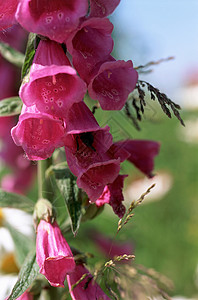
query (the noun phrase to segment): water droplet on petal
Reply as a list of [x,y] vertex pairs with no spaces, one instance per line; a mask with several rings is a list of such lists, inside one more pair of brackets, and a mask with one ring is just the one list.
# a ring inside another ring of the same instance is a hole
[[70,20],[70,17],[66,17],[65,20],[67,22],[71,21]]

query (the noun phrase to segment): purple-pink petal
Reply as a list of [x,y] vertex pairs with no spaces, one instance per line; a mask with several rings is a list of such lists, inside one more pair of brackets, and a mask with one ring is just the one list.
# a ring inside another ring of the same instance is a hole
[[92,239],[95,245],[106,257],[110,258],[114,258],[114,257],[126,254],[129,255],[133,253],[134,251],[134,247],[132,243],[128,241],[126,242],[117,241],[108,237],[104,234],[101,233],[96,230],[92,230],[88,232],[88,236]]
[[64,282],[66,275],[74,270],[75,266],[75,262],[70,248],[62,234],[56,222],[51,224],[43,220],[41,220],[37,228],[36,251],[36,256],[37,262],[40,268],[40,273],[45,276],[52,286],[59,287],[64,287]]
[[111,36],[112,31],[113,27],[112,23],[106,18],[102,19],[98,18],[92,18],[85,21],[81,24],[80,28],[73,33],[66,42],[68,49],[72,55],[73,59],[73,64],[76,69],[83,80],[84,80],[88,83],[93,70],[96,64],[105,60],[109,56],[113,49],[113,40]]
[[102,162],[94,163],[88,168],[85,172],[78,176],[77,181],[78,187],[83,189],[87,194],[90,201],[93,202],[97,200],[99,198],[103,191],[105,186],[106,185],[113,182],[118,175],[120,170],[120,161],[119,159],[117,160],[111,160]]
[[120,218],[122,218],[124,216],[125,212],[125,207],[122,203],[123,200],[124,202],[124,198],[122,192],[123,187],[124,183],[124,179],[128,176],[126,175],[118,175],[116,179],[110,184],[109,184],[104,188],[103,192],[99,198],[95,202],[97,206],[101,206],[107,203],[111,206],[112,206],[114,213]]
[[17,22],[15,18],[15,13],[17,8],[18,2],[18,0],[1,0],[0,7],[0,31],[5,29],[11,26]]
[[90,0],[90,13],[89,17],[99,17],[103,18],[109,15],[113,12],[120,2],[120,0]]
[[50,157],[56,148],[63,146],[64,129],[62,121],[58,119],[54,118],[50,115],[41,112],[37,110],[35,106],[27,107],[24,105],[20,116],[18,124],[11,130],[11,134],[14,141],[17,146],[22,146],[27,156],[31,160],[40,160],[45,159]]
[[153,172],[154,164],[154,157],[159,154],[160,145],[158,142],[147,140],[127,140],[125,141],[121,141],[116,143],[117,146],[126,150],[130,153],[130,157],[129,155],[128,160],[129,161],[133,164],[148,177],[153,177],[152,170]]
[[42,112],[50,114],[54,116],[65,118],[67,112],[70,106],[74,103],[82,101],[83,97],[86,92],[86,85],[83,81],[77,74],[74,68],[72,68],[61,46],[54,42],[50,41],[40,41],[33,63],[30,73],[29,81],[21,86],[19,94],[23,102],[28,106],[35,104],[38,109]]
[[[20,296],[17,298],[15,299],[18,300],[33,300],[34,296],[33,298],[33,294],[30,293],[26,291],[27,292],[25,292]],[[10,297],[8,297],[4,300],[6,300]]]
[[129,94],[133,91],[136,85],[138,77],[138,73],[133,67],[132,61],[112,61],[110,62],[106,62],[102,64],[97,74],[92,78],[90,83],[88,87],[88,91],[91,98],[95,100],[98,100],[100,104],[102,109],[107,110],[118,110],[122,109],[127,99]]
[[26,30],[40,34],[62,44],[69,34],[77,27],[79,23],[79,19],[87,14],[88,8],[88,0],[74,0],[70,1],[58,0],[39,0],[41,1],[33,0],[23,0],[22,2],[21,0],[16,13],[16,19]]
[[[107,296],[96,282],[93,282],[92,277],[93,277],[87,269],[82,265],[76,265],[75,271],[68,275],[67,276],[67,280],[69,288],[70,293],[72,298],[72,300],[96,300],[94,299],[103,300],[109,300],[111,299]],[[87,277],[76,285],[76,286],[72,291],[72,286],[78,282],[84,274],[88,274]]]

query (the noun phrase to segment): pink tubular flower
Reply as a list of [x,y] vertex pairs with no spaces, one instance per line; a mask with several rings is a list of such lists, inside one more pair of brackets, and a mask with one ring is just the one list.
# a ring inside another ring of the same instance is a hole
[[5,29],[11,26],[16,23],[15,14],[17,8],[18,2],[18,0],[6,0],[8,1],[1,0],[0,7],[0,31]]
[[107,258],[111,259],[117,256],[123,255],[125,254],[129,255],[133,253],[134,251],[134,245],[130,242],[129,241],[125,242],[120,241],[116,241],[99,232],[96,230],[91,230],[88,234],[88,235],[93,241],[95,245]]
[[[74,105],[70,109],[66,118],[66,123],[68,124],[65,139],[65,148],[66,156],[69,167],[75,176],[77,176],[77,185],[81,188],[88,194],[90,201],[94,201],[97,200],[104,190],[105,185],[113,182],[119,174],[120,166],[120,157],[112,147],[112,136],[109,132],[110,127],[100,128],[93,115],[86,105],[82,102]],[[124,152],[128,155],[128,152]]]
[[31,107],[26,107],[24,104],[22,110],[19,120],[18,124],[11,130],[11,134],[14,141],[17,146],[22,146],[27,155],[30,160],[40,160],[45,159],[50,157],[56,148],[63,146],[64,129],[62,121],[57,118],[53,118],[52,116],[45,113],[42,113],[36,109],[35,105]]
[[103,110],[120,110],[124,105],[127,99],[129,94],[133,91],[136,85],[138,77],[138,73],[133,67],[132,61],[117,61],[108,61],[102,64],[99,69],[98,73],[92,78],[88,87],[88,91],[91,98],[95,100],[98,100]]
[[45,276],[52,286],[57,287],[64,287],[64,282],[66,275],[74,270],[75,266],[75,262],[70,248],[62,234],[56,222],[51,224],[43,220],[41,220],[37,228],[36,249],[36,259],[38,264],[40,268],[40,273]]
[[130,156],[126,159],[129,161],[133,164],[148,177],[153,177],[152,170],[153,172],[154,164],[154,157],[159,153],[160,145],[158,142],[147,140],[124,140],[126,141],[121,141],[116,143],[116,146],[124,149],[130,153]]
[[37,108],[41,111],[55,116],[64,118],[68,109],[73,103],[82,101],[83,98],[86,91],[86,85],[80,78],[70,64],[61,46],[55,42],[49,41],[40,41],[34,59],[33,64],[31,68],[29,82],[22,85],[19,94],[23,102],[28,106],[35,104]]
[[49,37],[50,39],[55,41],[61,43],[65,40],[69,33],[77,27],[79,22],[79,18],[85,16],[88,10],[88,0],[74,0],[70,1],[60,0],[53,1],[55,0],[21,0],[18,7],[16,14],[16,19],[26,30]]
[[[67,280],[69,288],[70,293],[72,298],[72,300],[92,300],[96,299],[101,300],[110,300],[110,299],[103,291],[97,283],[92,280],[93,277],[89,272],[84,266],[80,264],[81,265],[76,265],[75,271],[68,275],[67,276]],[[81,279],[81,278],[84,274],[88,274],[86,278],[83,280],[72,290],[72,286]]]
[[123,187],[124,183],[124,179],[128,176],[126,175],[118,175],[116,179],[115,179],[113,183],[106,185],[101,196],[95,202],[97,206],[101,206],[107,203],[111,206],[112,206],[114,213],[120,218],[122,218],[124,216],[126,208],[125,207],[122,203],[123,200],[124,202],[124,198],[122,192]]
[[101,17],[101,18],[105,17],[109,15],[113,12],[120,2],[120,0],[90,0],[90,13],[89,17]]
[[113,49],[113,40],[111,35],[113,28],[113,24],[106,18],[102,19],[98,18],[92,18],[85,21],[81,24],[80,28],[75,31],[69,38],[66,42],[69,51],[73,57],[73,64],[76,69],[83,80],[84,79],[88,84],[93,70],[96,64],[105,60],[109,56]]

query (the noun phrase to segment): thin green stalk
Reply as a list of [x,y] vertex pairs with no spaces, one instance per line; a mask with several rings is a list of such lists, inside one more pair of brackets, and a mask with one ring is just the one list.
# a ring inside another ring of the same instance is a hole
[[49,183],[46,179],[46,178],[45,174],[47,169],[52,165],[52,160],[53,159],[49,158],[45,160],[42,160],[38,161],[37,169],[38,179],[38,196],[40,200],[42,198],[46,199],[50,200],[50,199],[52,195],[52,191]]

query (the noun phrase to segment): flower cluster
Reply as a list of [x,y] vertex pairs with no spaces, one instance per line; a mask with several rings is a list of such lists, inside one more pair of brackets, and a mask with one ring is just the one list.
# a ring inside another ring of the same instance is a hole
[[[5,29],[17,22],[26,30],[38,34],[40,39],[29,74],[25,78],[19,90],[19,95],[23,103],[23,107],[17,125],[12,128],[11,134],[15,144],[23,148],[29,160],[43,160],[51,157],[56,148],[64,147],[68,165],[71,171],[77,178],[77,185],[87,193],[89,200],[99,206],[109,203],[117,215],[122,218],[126,210],[122,203],[124,199],[122,192],[125,176],[120,174],[121,163],[128,160],[149,177],[152,177],[153,161],[159,150],[159,144],[152,141],[145,141],[127,140],[114,143],[108,126],[101,128],[91,111],[83,100],[86,93],[94,100],[98,101],[102,110],[121,110],[125,104],[129,95],[135,88],[138,78],[137,72],[133,67],[132,61],[117,60],[111,55],[114,43],[112,37],[113,25],[106,16],[112,13],[119,3],[119,0],[75,0],[71,1],[59,0],[9,0],[9,10],[8,3],[0,5],[0,28]],[[76,265],[71,251],[56,222],[41,220],[37,228],[37,262],[40,268],[40,272],[46,277],[52,286],[63,286],[66,275],[72,299],[109,299],[96,283],[92,282],[92,277],[82,264]],[[81,281],[73,290],[72,286],[81,278],[84,273],[88,273],[88,280]]]
[[[99,102],[102,109],[107,110],[121,110],[130,94],[136,86],[138,75],[131,61],[117,60],[110,55],[113,49],[113,40],[111,34],[114,26],[107,17],[114,10],[120,1],[88,1],[76,0],[71,2],[61,1],[51,1],[21,0],[16,7],[16,1],[11,1],[9,14],[5,9],[2,26],[7,22],[6,27],[14,23],[13,19],[27,30],[43,36],[40,41],[27,79],[20,87],[19,95],[24,104],[18,123],[11,131],[14,142],[19,146],[22,146],[29,160],[40,160],[49,158],[57,147],[65,147],[66,156],[69,167],[77,179],[78,186],[86,191],[91,202],[96,202],[99,206],[108,203],[112,206],[114,211],[121,218],[125,211],[123,204],[122,188],[125,175],[119,175],[120,169],[120,163],[128,159],[150,177],[153,163],[153,156],[158,153],[159,145],[154,142],[139,141],[138,145],[133,141],[114,144],[108,126],[101,128],[92,113],[82,99],[88,90],[90,97]],[[148,153],[147,149],[151,143],[151,149]],[[66,45],[67,52],[63,51]],[[11,12],[13,18],[10,22]]]

